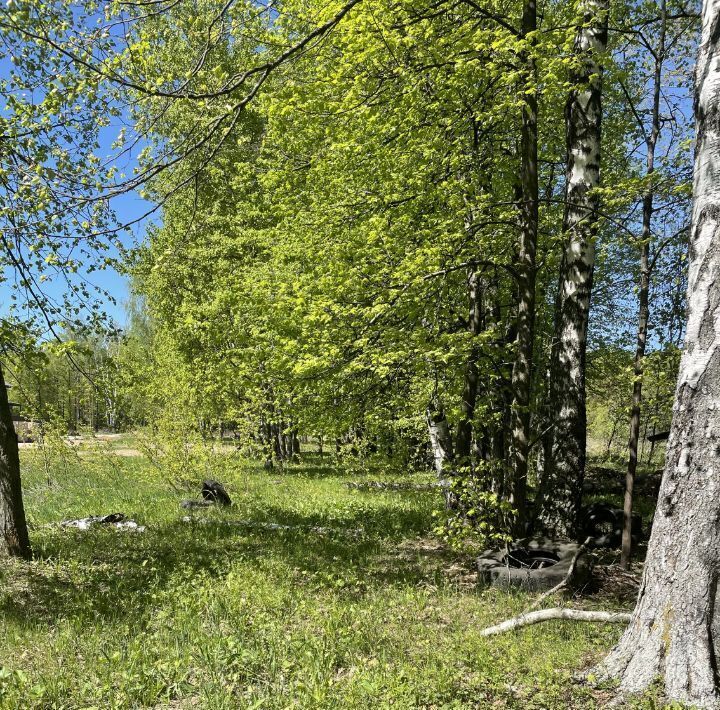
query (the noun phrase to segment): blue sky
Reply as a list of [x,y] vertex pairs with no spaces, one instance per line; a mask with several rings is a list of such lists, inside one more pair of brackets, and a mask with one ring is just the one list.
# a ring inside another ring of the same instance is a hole
[[[127,278],[112,268],[97,270],[90,274],[82,274],[83,278],[95,286],[109,293],[113,300],[105,300],[103,310],[118,326],[123,327],[126,320],[125,306],[129,295],[129,283]],[[126,224],[140,218],[151,209],[151,205],[137,194],[133,192],[114,199],[112,205],[119,222]],[[126,248],[130,248],[143,240],[148,219],[127,230],[121,235],[121,241]],[[0,314],[8,310],[13,286],[14,274],[5,281],[0,281]],[[57,298],[62,295],[63,284],[49,280],[44,285],[44,291],[49,297]],[[150,219],[158,220],[158,215],[153,215]],[[112,252],[112,256],[117,256],[117,252]]]
[[[119,235],[124,247],[129,248],[140,243],[144,237],[149,221],[159,221],[159,212],[134,225],[133,223],[152,209],[152,205],[133,191],[112,199],[111,204],[119,224],[133,224]],[[80,278],[106,292],[113,298],[102,299],[104,312],[114,321],[117,326],[124,327],[126,319],[125,307],[129,294],[129,282],[125,276],[113,269],[109,268],[102,270],[96,270],[89,274],[80,272]],[[127,125],[131,122],[122,116],[100,132],[98,155],[106,159],[111,158],[118,151],[113,149],[112,144],[123,124]],[[6,280],[0,280],[0,315],[8,313],[17,275],[9,266],[5,271]],[[59,301],[66,287],[59,279],[50,278],[42,284],[43,294]],[[136,157],[144,145],[138,144],[130,155],[124,156],[119,168],[129,178],[137,165]],[[0,76],[6,72],[9,62],[6,57],[0,57]],[[109,255],[116,258],[119,252],[112,250]]]
[[[137,165],[137,156],[146,145],[140,141],[130,153],[122,155],[122,150],[112,146],[122,128],[129,137],[133,134],[132,121],[126,111],[121,116],[110,118],[111,124],[98,131],[99,147],[93,152],[107,165],[116,164],[119,171],[129,179]],[[109,293],[112,299],[102,299],[104,312],[121,328],[126,322],[125,305],[129,297],[128,279],[113,269],[95,270],[89,274],[83,272],[81,267],[75,283],[83,281]],[[142,241],[149,220],[159,221],[159,213],[135,225],[134,223],[152,208],[151,204],[144,200],[134,191],[113,199],[110,204],[119,224],[133,224],[129,228],[119,235],[124,247],[129,248]],[[11,297],[14,293],[22,304],[22,291],[14,287],[19,275],[10,267],[5,267],[4,279],[0,278],[0,316],[7,314],[12,305]],[[48,278],[40,287],[44,295],[59,303],[67,287],[62,277],[51,278],[48,272],[43,278]],[[11,57],[12,49],[5,49],[9,46],[4,44],[0,46],[0,78],[9,79],[13,67]],[[42,99],[44,92],[43,87],[39,87],[30,94],[29,99],[36,102]],[[0,96],[0,112],[6,112],[5,103]],[[117,251],[112,251],[108,256],[117,257]],[[116,160],[120,152],[122,160]]]

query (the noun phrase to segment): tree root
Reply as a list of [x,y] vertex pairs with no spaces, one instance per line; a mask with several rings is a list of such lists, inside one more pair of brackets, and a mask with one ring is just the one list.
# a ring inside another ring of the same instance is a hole
[[632,617],[631,613],[596,611],[587,611],[558,607],[529,612],[485,629],[480,632],[481,636],[486,637],[500,634],[526,626],[552,620],[566,620],[607,623],[628,623]]

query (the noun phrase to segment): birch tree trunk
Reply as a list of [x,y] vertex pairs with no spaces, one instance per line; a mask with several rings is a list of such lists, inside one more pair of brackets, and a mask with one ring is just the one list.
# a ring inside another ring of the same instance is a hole
[[18,443],[12,419],[7,390],[1,366],[0,367],[0,557],[15,556],[29,559],[31,552],[22,497]]
[[292,433],[292,454],[293,462],[299,462],[301,450],[299,437],[298,436],[297,429],[293,426]]
[[717,680],[717,661],[719,633],[717,599],[720,564],[720,354],[720,0],[704,0],[700,49],[696,69],[696,146],[688,289],[688,319],[665,467],[638,600],[629,628],[599,669],[602,674],[619,679],[622,692],[643,691],[659,675],[663,676],[668,699],[703,708],[720,708]]
[[[510,502],[517,513],[514,533],[522,535],[525,529],[528,462],[530,439],[530,410],[535,321],[536,277],[536,260],[538,225],[538,142],[537,121],[536,68],[533,56],[520,56],[525,66],[525,86],[521,86],[523,102],[522,109],[520,187],[519,211],[520,215],[520,236],[517,260],[515,265],[518,291],[516,351],[511,380],[513,399],[511,410],[511,442],[512,477],[510,488]],[[521,34],[523,39],[537,30],[537,12],[535,0],[524,0],[521,24]]]
[[448,422],[442,407],[437,401],[433,399],[426,412],[426,418],[435,468],[439,481],[443,486],[447,509],[455,509],[458,503],[456,494],[451,490],[452,476],[451,467],[454,457],[453,451],[452,438]]
[[585,364],[587,329],[595,257],[598,199],[595,192],[600,183],[602,93],[600,55],[606,50],[609,0],[580,0],[578,7],[579,20],[574,49],[577,65],[572,81],[574,87],[566,105],[567,162],[566,195],[563,228],[566,238],[561,266],[550,367],[548,413],[550,429],[545,444],[545,459],[538,506],[538,524],[546,532],[557,537],[573,537],[580,507],[586,456],[586,419]]
[[[632,543],[632,515],[634,482],[637,467],[645,351],[649,316],[650,262],[651,229],[654,197],[652,185],[643,197],[643,218],[640,250],[640,278],[638,300],[638,323],[635,354],[632,405],[629,430],[628,453],[628,463],[624,501],[624,514],[621,559],[621,566],[627,569],[631,563]],[[647,136],[646,173],[649,177],[654,173],[655,150],[660,131],[660,106],[662,74],[665,49],[665,40],[667,24],[666,0],[659,0],[660,18],[661,16],[655,59],[651,129]]]

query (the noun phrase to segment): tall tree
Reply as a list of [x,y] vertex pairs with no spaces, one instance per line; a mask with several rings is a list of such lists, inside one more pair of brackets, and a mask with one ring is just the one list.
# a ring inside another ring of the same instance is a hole
[[720,705],[716,659],[720,651],[717,603],[720,561],[716,552],[720,543],[720,383],[720,157],[720,1],[706,0],[703,5],[702,30],[695,77],[696,149],[694,172],[694,198],[691,229],[686,339],[675,397],[674,413],[663,478],[638,599],[629,628],[600,668],[603,674],[620,679],[621,691],[638,692],[648,687],[660,674],[664,679],[667,698],[703,708],[714,708]]
[[[59,330],[72,323],[97,324],[101,319],[100,301],[109,295],[89,284],[88,273],[113,263],[114,221],[107,201],[94,199],[95,184],[112,172],[98,155],[98,132],[108,125],[113,111],[98,90],[98,79],[80,65],[69,70],[66,57],[49,43],[37,41],[34,31],[39,25],[37,12],[43,13],[54,37],[66,36],[74,21],[88,20],[82,9],[63,3],[12,2],[0,7],[0,39],[5,55],[12,59],[12,67],[0,77],[0,92],[5,98],[0,149],[0,267],[4,276],[12,274],[7,318],[0,319],[3,324],[20,322],[37,326],[46,338],[60,337]],[[21,493],[18,448],[4,382],[0,381],[0,554],[28,556],[29,546]],[[0,349],[12,351],[17,330],[11,327],[0,330]]]
[[517,513],[515,527],[515,534],[522,534],[525,528],[528,464],[530,441],[530,414],[534,341],[535,337],[538,217],[538,121],[537,70],[532,48],[537,27],[537,9],[535,0],[524,0],[521,21],[521,38],[531,46],[521,54],[523,84],[521,105],[522,117],[520,144],[520,174],[519,197],[520,238],[515,268],[518,294],[516,352],[512,373],[513,400],[511,410],[512,445],[512,476],[510,500]]
[[[634,481],[637,468],[645,352],[646,346],[649,316],[649,303],[651,268],[650,254],[652,237],[651,229],[654,209],[654,189],[651,181],[643,197],[642,212],[642,225],[640,239],[640,273],[638,293],[638,315],[631,414],[629,426],[628,455],[624,501],[624,520],[622,540],[621,564],[625,569],[630,566],[632,546],[632,518]],[[651,129],[645,135],[646,151],[646,175],[651,179],[655,170],[655,152],[661,128],[660,102],[662,89],[663,66],[665,59],[665,41],[667,29],[667,15],[666,0],[659,0],[660,20],[657,44],[653,54],[655,64],[652,89]]]
[[561,266],[550,367],[548,407],[548,430],[539,500],[538,522],[543,529],[557,536],[571,536],[574,532],[580,506],[586,455],[586,416],[585,365],[588,322],[595,256],[595,239],[598,222],[598,189],[600,182],[602,96],[602,74],[601,57],[607,46],[609,0],[580,0],[578,7],[578,25],[574,51],[576,65],[571,74],[572,89],[566,107],[567,156],[566,187],[563,232],[566,236]]

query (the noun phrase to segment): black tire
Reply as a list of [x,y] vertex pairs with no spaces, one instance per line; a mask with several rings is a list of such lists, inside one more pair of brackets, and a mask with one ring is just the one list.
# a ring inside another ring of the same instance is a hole
[[[624,511],[605,503],[593,503],[583,512],[583,538],[591,538],[590,546],[598,548],[617,548],[621,545],[624,520]],[[640,538],[642,533],[642,521],[640,515],[632,514],[632,532],[633,540],[637,542]]]
[[[510,545],[508,549],[486,551],[477,559],[478,583],[496,587],[516,587],[531,591],[545,591],[553,588],[566,579],[574,557],[580,548],[580,544],[572,541],[559,541],[541,537],[517,541]],[[590,579],[592,567],[590,556],[583,550],[578,557],[573,573],[568,581],[570,587],[575,588],[584,586]],[[545,560],[540,566],[535,566],[533,560]]]
[[217,481],[211,480],[204,480],[201,493],[204,500],[214,502],[220,505],[227,506],[231,506],[231,500],[223,485]]

